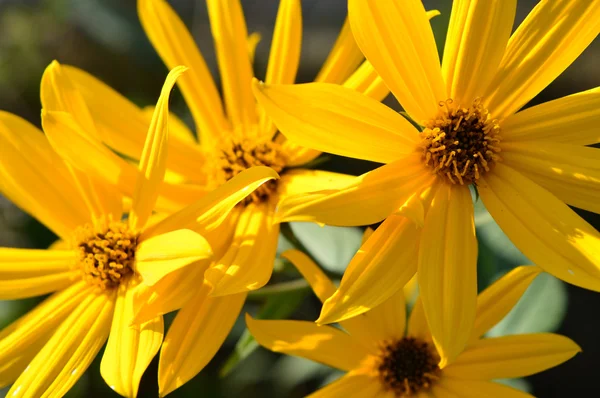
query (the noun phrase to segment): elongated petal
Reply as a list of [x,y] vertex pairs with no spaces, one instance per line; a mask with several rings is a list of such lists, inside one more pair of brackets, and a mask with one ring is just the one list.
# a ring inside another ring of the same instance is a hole
[[502,157],[506,164],[518,170],[526,176],[542,186],[568,204],[589,211],[600,213],[600,149],[586,147],[564,143],[558,143],[543,141],[521,141],[523,142],[503,143]]
[[412,0],[400,2],[382,2],[375,0],[349,0],[348,11],[353,34],[360,48],[406,111],[419,123],[435,117],[438,111],[438,102],[448,98],[441,73],[438,54],[428,17],[421,0]]
[[364,61],[360,66],[343,84],[346,87],[353,89],[370,97],[378,101],[382,101],[390,92],[383,80],[378,74],[369,61]]
[[431,335],[429,327],[427,323],[423,306],[422,301],[420,296],[418,296],[416,301],[411,310],[407,330],[407,336],[411,336],[427,340],[431,340]]
[[303,321],[257,320],[246,314],[246,323],[250,332],[261,345],[272,351],[298,356],[322,363],[335,368],[348,371],[360,366],[361,361],[370,353],[359,343],[349,335],[338,329],[328,326],[319,326],[311,322]]
[[296,85],[269,85],[258,83],[255,79],[254,90],[257,99],[280,130],[287,138],[302,146],[343,156],[383,163],[387,163],[413,152],[418,142],[417,131],[407,120],[391,109],[375,100],[362,95],[351,89],[331,84],[316,83]]
[[402,289],[404,285],[414,274],[416,270],[418,245],[420,234],[414,224],[404,217],[396,216],[390,216],[384,222],[362,246],[347,267],[338,290],[325,302],[318,323],[331,323],[350,318],[365,312],[375,307]]
[[335,293],[336,288],[332,281],[327,276],[306,254],[298,250],[294,249],[292,250],[288,250],[282,253],[281,256],[293,263],[306,281],[310,284],[311,288],[322,303]]
[[245,292],[258,289],[265,285],[270,279],[276,252],[279,233],[279,226],[273,222],[273,214],[274,210],[270,204],[266,203],[259,205],[249,205],[240,215],[231,245],[224,257],[213,263],[205,274],[205,280],[212,287],[211,296],[220,296]]
[[333,47],[315,79],[314,82],[333,83],[340,84],[351,75],[358,66],[360,62],[364,60],[364,56],[358,47],[353,37],[348,18],[346,19]]
[[179,312],[169,329],[161,350],[158,374],[160,396],[164,396],[187,382],[204,368],[217,352],[231,329],[242,307],[246,294],[240,294],[214,298],[208,296],[209,287],[204,285],[193,299],[183,308]]
[[441,380],[439,384],[434,386],[431,392],[432,396],[448,398],[533,398],[532,395],[502,384],[487,381],[465,380],[447,377]]
[[115,305],[109,338],[102,359],[100,370],[102,376],[108,385],[122,396],[131,397],[137,396],[139,383],[144,372],[152,359],[158,351],[162,342],[164,326],[162,316],[157,317],[136,327],[130,325],[133,318],[133,289],[137,283],[132,277],[127,282],[120,285]]
[[243,171],[224,184],[206,194],[199,200],[145,230],[142,235],[142,239],[175,230],[197,225],[206,230],[211,230],[216,228],[225,220],[232,209],[241,201],[261,185],[267,181],[278,178],[278,174],[273,169],[263,166],[257,166]]
[[477,300],[477,312],[472,334],[473,339],[478,338],[504,318],[516,304],[532,282],[542,270],[536,266],[520,266],[510,271],[479,294]]
[[550,193],[510,167],[499,162],[492,172],[487,174],[480,180],[479,193],[489,211],[501,228],[522,252],[532,261],[553,275],[570,283],[590,289],[600,290],[600,236],[598,232],[561,201]]
[[[139,0],[138,5],[138,14],[143,27],[149,39],[169,69],[173,68],[179,65],[184,65],[191,69],[178,82],[187,104],[191,112],[202,143],[210,146],[215,143],[228,126],[219,94],[208,68],[192,37],[183,23],[166,1],[162,0]],[[245,43],[245,38],[239,44]]]
[[136,271],[142,275],[145,284],[150,285],[154,285],[161,279],[167,275],[192,263],[212,257],[212,250],[207,240],[201,235],[189,229],[181,229],[154,236],[148,239],[141,241],[136,251]]
[[83,374],[108,337],[113,310],[114,302],[112,298],[104,294],[98,295],[88,294],[62,323],[46,344],[12,386],[7,395],[13,397],[52,396],[63,396]]
[[442,73],[444,77],[449,95],[456,103],[469,106],[476,97],[481,97],[494,75],[502,58],[512,30],[517,6],[516,0],[495,0],[483,1],[461,0],[453,2],[450,22],[443,57]]
[[211,27],[220,71],[227,114],[234,125],[243,125],[248,127],[256,122],[255,102],[252,95],[250,83],[253,76],[252,69],[246,47],[247,29],[241,5],[239,0],[208,0],[207,4]]
[[[350,372],[339,379],[308,396],[307,398],[319,398],[342,397],[348,398],[379,397],[383,394],[383,389],[379,378],[376,376],[362,372]],[[387,396],[383,396],[382,398],[390,398]]]
[[294,143],[286,139],[282,144],[282,150],[286,153],[287,157],[287,166],[291,167],[300,166],[308,163],[317,158],[323,152],[313,149],[304,147],[300,145]]
[[149,128],[139,165],[139,171],[132,199],[132,208],[129,215],[130,228],[135,230],[144,226],[151,214],[159,194],[159,187],[163,181],[166,169],[168,134],[169,97],[178,77],[186,71],[187,67],[179,66],[171,70],[165,81]]
[[531,107],[508,117],[502,124],[502,131],[503,141],[515,141],[532,140],[557,142],[575,145],[590,145],[600,142],[600,133],[596,127],[600,122],[600,87],[581,92]]
[[378,222],[400,209],[411,196],[418,195],[431,186],[435,178],[423,165],[420,158],[420,154],[415,154],[379,168],[355,178],[354,182],[345,186],[333,186],[326,190],[296,195],[291,197],[283,198],[278,207],[277,218],[281,221],[313,221],[342,226],[366,225]]
[[580,347],[567,337],[549,333],[541,334],[535,334],[506,336],[480,340],[472,344],[455,362],[444,369],[444,373],[451,377],[479,380],[486,380],[504,378],[525,377],[556,366],[568,360],[581,351]]
[[15,115],[0,111],[0,189],[4,195],[24,210],[36,218],[62,238],[70,238],[73,230],[78,226],[84,224],[90,220],[84,201],[74,187],[74,183],[63,161],[53,150],[43,133],[29,123]]
[[281,201],[286,197],[306,193],[330,189],[334,187],[342,187],[347,185],[353,183],[356,177],[349,175],[320,170],[298,168],[289,170],[282,174],[281,180],[278,183],[278,193]]
[[471,334],[475,318],[477,291],[477,244],[475,233],[472,199],[468,188],[445,185],[440,186],[427,214],[422,233],[423,238],[419,246],[418,277],[422,302],[434,342],[441,357],[440,368],[456,359],[467,343]]
[[511,37],[498,71],[489,86],[489,92],[483,96],[494,118],[502,119],[515,112],[547,86],[558,76],[576,59],[600,32],[600,4],[596,2],[563,0],[539,2]]

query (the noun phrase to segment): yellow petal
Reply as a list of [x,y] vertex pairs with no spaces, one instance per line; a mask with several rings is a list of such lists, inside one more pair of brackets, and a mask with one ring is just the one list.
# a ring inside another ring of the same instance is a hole
[[286,165],[290,167],[299,166],[303,165],[310,162],[315,159],[320,155],[321,155],[321,151],[316,150],[304,147],[296,144],[286,139],[282,144],[282,151],[287,155],[287,161]]
[[351,75],[358,66],[364,60],[364,56],[358,47],[353,37],[347,17],[333,47],[317,76],[314,80],[315,82],[334,83],[340,84]]
[[207,230],[215,229],[225,220],[232,209],[258,187],[267,181],[278,178],[278,174],[273,169],[263,166],[257,166],[243,171],[222,185],[205,195],[197,201],[145,230],[142,235],[142,239],[178,229],[188,228],[192,225],[198,225]]
[[164,341],[160,355],[158,374],[159,390],[160,396],[164,396],[183,385],[203,369],[218,351],[234,324],[237,318],[246,297],[246,293],[214,298],[208,296],[209,286],[203,285],[194,297],[185,307],[180,310],[170,327]]
[[524,141],[502,144],[502,157],[506,164],[518,170],[523,174],[549,191],[568,204],[591,212],[600,213],[600,149],[562,143],[549,142],[545,141]]
[[444,369],[444,374],[451,377],[475,380],[486,380],[504,378],[524,377],[540,372],[558,365],[566,361],[581,351],[580,347],[567,337],[548,333],[507,336],[480,340],[470,345],[455,362]]
[[162,342],[164,326],[162,316],[157,317],[136,327],[129,327],[133,316],[133,289],[137,283],[134,278],[130,278],[119,286],[108,342],[105,349],[100,366],[100,371],[103,378],[110,387],[122,396],[131,397],[137,396],[138,389],[141,378],[148,365],[158,351]]
[[318,323],[330,323],[354,317],[375,307],[402,289],[404,285],[416,272],[419,231],[407,218],[396,216],[390,216],[384,222],[361,247],[346,269],[339,288],[324,304]]
[[551,274],[570,283],[593,290],[600,290],[600,236],[598,232],[561,201],[550,193],[513,169],[499,162],[493,171],[480,179],[478,186],[480,195],[490,213],[502,229],[521,251],[525,256]]
[[7,395],[12,397],[63,396],[83,374],[108,337],[115,300],[103,294],[99,295],[88,294],[61,324],[44,347],[40,351],[12,386]]
[[456,103],[469,106],[475,98],[481,97],[494,75],[502,58],[511,33],[517,7],[516,0],[482,1],[461,0],[452,2],[452,10],[443,57],[442,71],[449,95]]
[[254,90],[257,99],[280,130],[287,138],[300,145],[310,148],[343,156],[383,163],[388,163],[413,152],[418,144],[417,130],[403,117],[386,106],[351,89],[331,84],[316,83],[296,85],[269,85],[258,83],[255,79]]
[[16,116],[6,112],[0,112],[0,189],[5,196],[24,210],[36,218],[62,238],[70,238],[73,230],[78,226],[84,224],[90,220],[85,203],[74,187],[74,182],[63,161],[53,150],[43,133],[26,121]]
[[384,395],[383,388],[380,379],[376,376],[360,372],[350,372],[339,379],[311,394],[306,398],[326,398],[337,397],[354,398],[373,397],[390,398]]
[[359,343],[349,335],[339,329],[328,326],[319,326],[311,322],[304,321],[256,320],[246,314],[246,323],[250,332],[258,343],[272,351],[306,358],[339,369],[348,371],[360,366],[361,361],[370,353]]
[[270,279],[276,252],[279,233],[279,225],[273,223],[273,207],[267,203],[258,205],[249,205],[241,214],[229,249],[224,257],[214,262],[205,274],[205,280],[212,287],[211,296],[220,296],[245,292],[263,287]]
[[157,283],[160,279],[173,272],[192,263],[212,257],[212,250],[207,240],[201,235],[189,229],[181,229],[154,236],[141,241],[136,251],[136,271],[142,275],[144,283],[151,286]]
[[477,243],[475,232],[472,199],[468,188],[440,184],[426,217],[419,249],[418,275],[421,298],[434,343],[441,357],[440,368],[454,361],[466,345],[470,337],[475,318],[477,291]]
[[242,125],[249,127],[256,122],[255,102],[252,93],[250,84],[253,76],[252,69],[246,47],[247,29],[241,5],[239,0],[207,0],[208,11],[221,78],[227,114],[234,125]]
[[139,165],[139,170],[132,200],[132,208],[129,215],[129,223],[131,230],[140,229],[144,226],[152,212],[159,194],[159,188],[163,181],[166,169],[168,135],[168,120],[169,110],[168,106],[170,93],[178,77],[186,71],[187,67],[179,66],[171,70],[164,83],[149,129]]
[[336,288],[332,281],[327,276],[306,254],[298,250],[293,249],[285,251],[281,255],[282,257],[290,261],[298,270],[306,281],[310,284],[311,288],[321,302],[325,301],[336,292]]
[[472,334],[472,338],[476,339],[485,333],[507,315],[516,304],[532,282],[542,270],[536,266],[520,266],[510,271],[480,293],[477,299],[477,312]]
[[367,225],[381,221],[391,214],[399,210],[412,195],[419,194],[431,186],[435,178],[423,165],[420,154],[415,154],[378,168],[361,176],[355,178],[353,182],[344,186],[332,186],[326,190],[307,193],[283,198],[279,204],[277,217],[278,221],[311,221],[343,226]]
[[370,97],[378,101],[382,101],[390,92],[383,80],[377,73],[369,61],[364,61],[360,66],[343,84],[343,86],[353,89]]
[[280,200],[290,196],[317,191],[331,189],[334,187],[341,187],[353,183],[357,177],[354,176],[321,170],[296,168],[285,171],[282,175],[281,179],[278,183],[278,192]]
[[[228,123],[224,114],[220,97],[209,70],[191,35],[183,23],[165,0],[139,0],[138,5],[138,14],[143,27],[149,39],[169,69],[173,68],[179,65],[185,65],[190,69],[178,82],[187,104],[192,114],[201,143],[208,145],[214,144],[224,131],[228,130]],[[239,42],[241,47],[245,42],[245,37]]]
[[441,73],[438,53],[428,17],[421,0],[410,0],[401,2],[388,2],[357,0],[350,0],[348,4],[348,12],[353,34],[358,45],[403,107],[416,121],[423,122],[436,116],[438,112],[438,102],[448,98]]
[[[178,140],[190,146],[195,146],[199,144],[194,134],[182,119],[172,112],[170,112],[168,117],[169,131],[169,136],[170,140]],[[149,125],[155,112],[156,107],[152,105],[143,107],[142,112],[147,119]],[[196,152],[200,157],[204,154],[200,151]],[[141,150],[138,156],[141,155]],[[189,70],[185,72],[189,73]],[[182,78],[180,77],[178,81]],[[185,74],[181,75],[185,76]]]
[[[363,322],[369,325],[369,332],[358,337],[352,328],[349,331],[352,336],[361,338],[364,344],[370,343],[377,353],[377,349],[381,349],[381,342],[395,340],[402,338],[405,334],[406,320],[406,303],[404,297],[404,291],[400,289],[379,305],[365,313]],[[369,341],[365,341],[368,336]]]
[[486,381],[465,380],[445,377],[438,384],[434,384],[431,392],[432,396],[447,398],[534,398],[532,395],[502,384]]
[[426,340],[431,340],[431,333],[428,326],[422,302],[420,295],[415,302],[412,308],[409,319],[407,330],[407,336],[417,337]]
[[0,385],[12,384],[53,334],[56,328],[81,302],[84,297],[88,294],[90,289],[85,282],[79,282],[51,296],[19,319],[3,329],[0,333],[0,368]]
[[489,86],[489,92],[484,94],[484,100],[493,117],[502,119],[514,113],[541,91],[566,69],[583,51],[600,32],[600,4],[588,1],[557,0],[549,2],[539,2],[510,38],[504,57],[500,63],[498,71]]
[[259,43],[262,39],[262,38],[261,34],[257,32],[252,32],[254,33],[249,34],[247,40],[246,45],[247,43],[247,48],[251,64],[255,64],[254,63],[256,48]]

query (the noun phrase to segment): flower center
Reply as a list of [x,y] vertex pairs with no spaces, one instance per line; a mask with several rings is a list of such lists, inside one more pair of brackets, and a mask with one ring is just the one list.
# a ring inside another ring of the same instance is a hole
[[[254,139],[245,138],[237,139],[232,138],[222,143],[217,154],[217,168],[220,174],[219,183],[224,183],[238,174],[243,171],[254,166],[265,166],[270,167],[278,173],[282,171],[286,163],[286,159],[280,144],[269,140],[258,141]],[[266,200],[277,188],[277,183],[274,179],[263,184],[245,199],[242,203],[247,204],[252,202],[259,203]]]
[[90,285],[97,286],[104,290],[117,287],[124,277],[134,272],[135,251],[139,234],[130,230],[127,224],[120,222],[101,222],[94,226],[88,224],[76,230],[76,249],[78,253],[77,265],[82,273],[84,278]]
[[384,385],[398,397],[408,397],[430,387],[434,381],[439,378],[440,369],[438,368],[439,357],[437,353],[429,343],[412,337],[404,337],[402,339],[386,343],[383,347],[380,357],[380,361],[377,369]]
[[482,175],[493,167],[496,161],[500,160],[499,152],[500,132],[498,121],[492,118],[488,111],[482,104],[481,99],[476,99],[470,108],[452,107],[452,99],[440,102],[440,113],[438,117],[425,124],[425,129],[420,133],[423,141],[423,155],[425,164],[431,168],[433,172],[447,179],[450,183],[464,185],[474,183]]

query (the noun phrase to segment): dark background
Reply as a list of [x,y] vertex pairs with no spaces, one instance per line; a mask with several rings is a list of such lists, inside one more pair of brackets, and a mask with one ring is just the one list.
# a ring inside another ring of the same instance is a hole
[[[44,68],[54,59],[89,71],[140,105],[149,105],[155,102],[167,71],[146,38],[137,18],[135,0],[0,0],[0,109],[17,114],[40,126],[39,82]],[[302,396],[319,387],[331,375],[329,371],[302,360],[283,359],[263,350],[254,354],[226,378],[218,379],[217,373],[244,327],[239,323],[224,347],[206,370],[171,396],[225,396]],[[568,310],[559,332],[569,336],[582,346],[583,352],[562,366],[529,378],[535,395],[541,397],[565,397],[580,394],[587,396],[600,396],[600,386],[597,381],[597,359],[600,355],[598,308],[600,308],[600,294],[568,286]],[[303,0],[303,44],[298,81],[305,82],[313,79],[336,38],[346,13],[346,0]],[[46,248],[55,238],[45,228],[0,196],[0,246]],[[598,84],[600,42],[596,40],[567,70],[527,106],[540,103],[594,87]],[[258,77],[264,76],[273,26],[278,4],[276,0],[244,0],[243,4],[249,32],[259,31],[263,36],[256,53],[255,70]],[[193,34],[216,79],[218,76],[205,4],[200,0],[173,0],[169,3],[174,7]],[[112,394],[99,375],[96,363],[69,395],[102,397]],[[443,14],[432,21],[441,52],[451,5],[451,1],[425,1],[427,9],[438,8]],[[335,157],[321,167],[356,174],[370,170],[374,164]],[[38,301],[31,299],[18,302],[0,302],[0,325],[5,325]],[[316,319],[320,304],[309,294],[294,314],[293,318],[311,320]],[[156,396],[156,360],[144,377],[139,396]],[[172,109],[192,124],[180,94],[175,90]],[[537,1],[523,0],[519,2],[516,25],[523,19]],[[600,222],[598,215],[581,212],[584,217],[598,229]],[[387,103],[397,106],[389,97]]]

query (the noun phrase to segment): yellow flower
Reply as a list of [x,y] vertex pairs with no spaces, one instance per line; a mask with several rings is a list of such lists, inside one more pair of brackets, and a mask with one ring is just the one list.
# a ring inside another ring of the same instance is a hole
[[[52,148],[44,134],[23,119],[6,112],[0,112],[0,191],[23,209],[37,218],[62,239],[63,244],[50,250],[0,248],[0,299],[16,299],[55,293],[0,333],[0,386],[12,384],[8,397],[62,396],[73,386],[108,339],[101,364],[101,374],[109,386],[123,396],[135,396],[143,373],[163,341],[163,316],[151,318],[131,328],[136,289],[140,286],[140,274],[158,276],[200,261],[207,261],[213,254],[208,241],[201,235],[191,230],[197,217],[200,230],[208,230],[253,189],[277,175],[265,166],[239,176],[210,198],[195,203],[169,218],[148,224],[165,171],[169,94],[177,79],[184,71],[185,67],[176,67],[167,77],[151,121],[134,184],[131,209],[127,221],[121,221],[123,198],[112,186],[98,180],[76,168],[74,159],[60,157]],[[46,91],[42,93],[46,107],[43,112],[43,127],[55,147],[66,145],[75,147],[69,153],[84,157],[88,147],[79,144],[87,139],[82,128],[69,113],[58,111],[52,105],[65,108],[77,106],[72,96]],[[62,71],[56,62],[45,71],[44,79],[61,81]],[[221,342],[208,336],[204,341],[207,346],[203,355],[213,355]],[[219,313],[213,313],[213,319],[205,319],[206,327],[221,327]]]
[[511,37],[517,1],[454,1],[442,66],[424,8],[419,0],[395,1],[349,0],[349,20],[358,45],[419,129],[388,107],[344,87],[322,84],[290,86],[255,83],[255,96],[284,135],[298,144],[336,154],[386,164],[360,177],[346,187],[284,200],[278,208],[280,221],[315,221],[336,225],[365,225],[385,220],[350,263],[338,291],[325,303],[319,322],[328,323],[343,320],[369,310],[393,295],[417,270],[421,296],[434,341],[444,360],[452,361],[464,347],[475,318],[477,246],[469,185],[475,185],[483,202],[500,227],[529,259],[564,281],[593,290],[600,290],[600,234],[566,205],[600,213],[600,173],[599,150],[584,146],[599,142],[600,92],[597,88],[514,113],[555,79],[600,32],[600,2],[561,0],[540,2]]
[[[246,315],[248,328],[259,344],[273,351],[307,358],[347,372],[343,377],[311,395],[309,397],[437,397],[532,397],[530,395],[491,381],[495,379],[523,377],[551,368],[573,357],[580,349],[574,342],[564,336],[548,333],[516,335],[482,339],[483,334],[498,322],[508,313],[541,270],[535,266],[522,266],[514,269],[481,293],[477,299],[477,313],[474,330],[467,337],[469,343],[464,351],[459,352],[455,362],[445,367],[440,363],[440,356],[432,342],[421,302],[417,301],[407,322],[405,298],[401,290],[378,306],[360,316],[340,322],[344,330],[303,321],[256,320]],[[336,289],[324,273],[305,255],[297,250],[283,253],[299,269],[321,301],[325,301]]]

